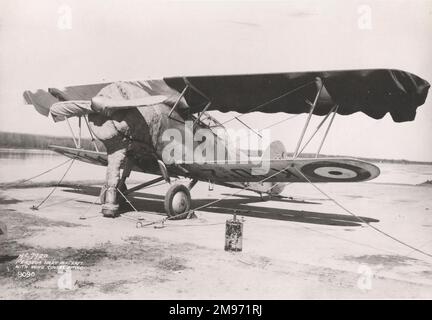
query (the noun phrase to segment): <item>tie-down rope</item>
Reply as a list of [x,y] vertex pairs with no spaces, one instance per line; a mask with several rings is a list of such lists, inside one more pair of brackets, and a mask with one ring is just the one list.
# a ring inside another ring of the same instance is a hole
[[75,158],[69,160],[71,160],[71,162],[67,169],[61,178],[58,182],[52,189],[48,195],[37,205],[36,206],[34,205],[30,208],[33,210],[38,210],[40,206],[48,200],[50,196],[54,193],[57,188],[61,183],[71,168],[75,160]]
[[301,171],[294,167],[295,170],[309,183],[317,190],[331,201],[333,202],[339,207],[343,210],[371,228],[381,234],[413,250],[417,252],[432,258],[432,254],[428,253],[417,248],[399,239],[374,226],[357,215],[345,207],[336,200],[329,195],[320,188],[304,175]]
[[67,160],[45,171],[41,173],[27,179],[16,180],[16,181],[3,184],[2,187],[8,188],[9,186],[13,186],[20,185],[37,178],[50,172],[62,166],[70,161],[75,160],[73,159],[67,159]]
[[[246,185],[246,186],[240,189],[235,192],[225,196],[219,199],[215,200],[203,205],[179,214],[163,218],[163,219],[145,224],[144,224],[136,219],[137,222],[135,227],[140,228],[157,224],[163,224],[165,221],[170,220],[185,218],[191,215],[195,211],[208,207],[228,198],[229,198],[238,194],[249,188],[250,187]],[[291,163],[289,165],[277,172],[257,182],[258,183],[262,183],[271,178],[281,173],[291,167]],[[273,188],[282,182],[276,182]],[[121,192],[120,194],[126,199],[126,198]]]
[[[265,178],[257,183],[261,183],[279,174],[284,171],[290,167],[294,168],[299,174],[302,177],[329,200],[333,202],[343,210],[360,221],[379,233],[402,245],[407,247],[412,250],[432,258],[432,254],[428,253],[409,244],[401,240],[374,226],[365,220],[348,209],[333,198],[325,192],[304,175],[301,171],[294,167],[290,163],[290,165],[266,178]],[[132,220],[136,221],[136,227],[141,228],[153,225],[159,224],[163,225],[166,221],[171,220],[184,218],[190,216],[190,214],[201,209],[206,208],[215,204],[221,201],[234,196],[248,189],[248,186],[245,187],[237,191],[225,196],[221,198],[210,202],[206,204],[176,215],[171,216],[155,221],[144,224],[137,219],[129,218]],[[120,192],[127,202],[130,203],[124,194]],[[273,188],[282,182],[277,182],[272,188]],[[132,206],[137,212],[137,210]]]

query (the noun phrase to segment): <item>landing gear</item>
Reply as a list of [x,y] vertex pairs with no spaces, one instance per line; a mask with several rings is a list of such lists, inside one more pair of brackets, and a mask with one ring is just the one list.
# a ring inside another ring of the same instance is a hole
[[164,207],[166,212],[170,217],[184,213],[189,211],[191,206],[191,197],[189,189],[185,185],[179,184],[175,184],[170,187],[165,196]]
[[[117,180],[117,186],[109,186],[108,184],[103,187],[100,194],[100,201],[102,205],[102,212],[103,216],[113,218],[119,215],[127,201],[126,201],[125,197],[133,192],[152,185],[164,180],[168,183],[171,181],[163,164],[164,163],[160,163],[162,176],[127,189],[125,182],[130,173],[130,166],[127,166],[123,173],[121,178]],[[165,195],[164,206],[166,214],[170,217],[181,215],[183,213],[188,213],[191,208],[191,199],[190,190],[196,185],[197,181],[195,179],[190,182],[188,186],[181,184],[175,184],[170,187]]]

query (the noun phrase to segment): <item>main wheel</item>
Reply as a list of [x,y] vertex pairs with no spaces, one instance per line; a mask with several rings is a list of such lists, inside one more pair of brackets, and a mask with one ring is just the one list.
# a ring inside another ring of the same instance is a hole
[[174,216],[186,212],[190,210],[191,202],[191,198],[189,190],[185,185],[180,184],[176,184],[171,186],[167,192],[165,196],[164,206],[166,213],[170,216]]

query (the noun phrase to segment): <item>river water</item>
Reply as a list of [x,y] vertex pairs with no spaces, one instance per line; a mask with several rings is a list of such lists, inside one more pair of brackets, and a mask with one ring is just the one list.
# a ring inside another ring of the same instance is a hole
[[[11,182],[23,179],[27,179],[56,166],[67,160],[67,158],[54,152],[47,150],[33,150],[11,149],[0,149],[0,183]],[[75,161],[67,175],[64,181],[89,180],[102,180],[105,176],[105,168],[100,166],[93,165],[78,161]],[[68,163],[34,180],[35,182],[39,182],[59,180],[66,170],[70,163]]]

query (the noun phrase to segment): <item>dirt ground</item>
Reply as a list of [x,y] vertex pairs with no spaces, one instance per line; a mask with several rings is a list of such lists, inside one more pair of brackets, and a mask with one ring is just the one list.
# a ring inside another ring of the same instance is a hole
[[[383,235],[344,211],[307,184],[292,184],[282,193],[289,198],[264,201],[254,194],[247,192],[223,200],[196,213],[197,218],[138,228],[136,222],[138,217],[143,224],[163,218],[163,196],[168,186],[159,186],[134,193],[129,200],[140,212],[129,211],[115,219],[102,218],[96,201],[100,186],[75,182],[58,188],[51,197],[37,211],[29,208],[39,203],[51,190],[50,186],[37,185],[27,188],[4,188],[0,194],[0,221],[6,225],[8,232],[0,238],[0,299],[268,299],[371,299],[393,298],[412,299],[432,298],[432,258],[421,254]],[[432,187],[428,185],[417,185],[369,182],[348,184],[321,184],[320,187],[365,221],[394,237],[426,252],[432,253]],[[234,253],[224,252],[225,221],[231,218],[235,210],[244,222],[243,252]],[[236,190],[217,186],[209,192],[206,184],[199,182],[192,192],[194,208],[229,194]]]

